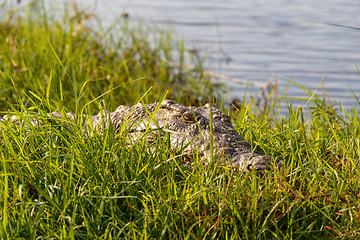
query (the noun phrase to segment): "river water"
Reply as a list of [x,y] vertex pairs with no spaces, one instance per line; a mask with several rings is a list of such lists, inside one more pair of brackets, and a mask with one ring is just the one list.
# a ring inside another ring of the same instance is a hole
[[[161,28],[172,28],[177,35],[185,40],[188,47],[195,47],[212,53],[209,70],[235,78],[259,84],[265,84],[271,80],[277,80],[280,95],[290,80],[314,91],[323,78],[328,74],[317,94],[321,94],[324,86],[328,94],[348,108],[354,106],[354,99],[349,92],[350,87],[359,98],[360,96],[360,77],[357,71],[355,62],[360,65],[360,29],[336,26],[337,25],[360,27],[360,1],[346,0],[294,0],[290,1],[282,0],[181,0],[76,0],[79,6],[93,8],[105,27],[124,13],[128,13],[130,21],[137,22],[151,22]],[[226,80],[226,85],[232,90],[225,96],[229,99],[236,97],[242,99],[246,85],[230,80]],[[305,91],[291,83],[286,96],[294,98],[307,96]],[[62,4],[63,1],[56,0],[46,3],[51,5]],[[259,91],[259,86],[250,87],[251,92],[255,93]]]

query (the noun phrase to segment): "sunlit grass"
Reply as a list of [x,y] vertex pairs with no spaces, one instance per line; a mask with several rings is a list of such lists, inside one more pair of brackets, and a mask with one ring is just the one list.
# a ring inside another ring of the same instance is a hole
[[[184,42],[174,39],[171,32],[161,31],[149,25],[130,26],[128,20],[121,18],[107,30],[100,27],[96,30],[87,26],[96,24],[96,17],[83,11],[66,11],[62,18],[53,12],[42,13],[41,4],[35,3],[21,10],[22,16],[16,11],[6,11],[0,8],[1,15],[0,30],[0,109],[6,109],[17,104],[16,99],[21,99],[27,108],[32,105],[23,92],[30,95],[30,91],[41,97],[46,96],[49,88],[48,95],[52,95],[52,108],[57,108],[56,103],[62,103],[73,111],[77,111],[77,106],[85,104],[107,92],[101,99],[105,100],[109,109],[113,109],[122,104],[134,104],[151,88],[150,92],[144,96],[144,101],[148,102],[161,97],[165,90],[169,90],[172,98],[184,103],[189,99],[193,104],[208,101],[212,97],[217,97],[221,91],[221,87],[211,82],[210,77],[204,75],[201,67],[202,63],[188,51],[184,48]],[[196,70],[188,70],[188,65],[194,66]],[[92,103],[97,107],[99,100]]]
[[[53,110],[63,113],[70,111],[96,113],[102,108],[112,109],[121,104],[133,104],[139,101],[154,102],[162,99],[167,89],[174,90],[169,97],[184,103],[181,92],[192,86],[193,93],[205,99],[206,82],[195,73],[168,66],[162,59],[172,62],[171,54],[177,45],[171,41],[166,44],[173,46],[170,50],[163,50],[164,43],[154,47],[142,37],[133,37],[140,32],[124,27],[128,35],[118,42],[104,34],[100,39],[95,32],[84,27],[77,32],[79,20],[64,17],[61,24],[41,17],[35,18],[28,9],[29,14],[22,19],[10,12],[11,20],[2,22],[0,47],[1,108],[10,109],[23,120],[19,126],[1,122],[0,147],[0,236],[5,239],[23,238],[88,239],[146,239],[150,238],[179,239],[292,239],[313,239],[326,238],[357,239],[360,231],[360,171],[359,112],[355,106],[349,113],[325,104],[325,100],[309,94],[308,112],[304,114],[302,109],[289,105],[287,115],[275,117],[277,103],[269,106],[259,117],[255,116],[257,109],[249,108],[245,101],[240,111],[232,115],[236,129],[254,147],[268,155],[282,159],[282,168],[260,177],[253,173],[237,172],[214,165],[204,167],[199,157],[195,156],[192,170],[182,164],[182,158],[168,148],[168,138],[161,138],[151,145],[143,139],[128,145],[127,126],[123,127],[120,134],[110,128],[101,135],[95,130],[90,134],[84,134],[84,125],[51,119],[46,113]],[[41,121],[41,126],[33,127],[28,123],[33,117]],[[80,22],[86,13],[79,13]],[[97,97],[114,88],[102,98]],[[182,45],[180,51],[187,52]],[[95,99],[94,104],[87,103]]]

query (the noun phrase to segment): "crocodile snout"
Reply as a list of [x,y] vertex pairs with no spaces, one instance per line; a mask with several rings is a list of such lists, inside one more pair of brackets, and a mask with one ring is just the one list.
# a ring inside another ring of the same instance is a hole
[[246,170],[251,171],[254,169],[255,171],[259,171],[270,170],[270,164],[271,164],[268,158],[268,156],[264,155],[255,155],[257,156],[253,156],[249,161],[247,165]]

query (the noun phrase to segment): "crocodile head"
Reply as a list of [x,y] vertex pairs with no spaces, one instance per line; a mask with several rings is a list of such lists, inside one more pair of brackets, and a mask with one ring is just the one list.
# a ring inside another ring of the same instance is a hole
[[170,100],[164,100],[156,111],[158,103],[145,105],[139,104],[131,107],[127,106],[119,106],[110,116],[112,123],[117,129],[121,128],[123,122],[127,121],[132,123],[129,135],[132,139],[136,139],[141,134],[157,129],[159,131],[152,131],[152,134],[147,134],[149,142],[154,140],[154,139],[165,135],[166,132],[170,134],[170,140],[172,149],[177,150],[181,150],[183,154],[190,156],[196,154],[201,155],[204,162],[209,163],[212,159],[216,159],[220,163],[250,171],[253,169],[257,171],[269,170],[273,160],[269,157],[258,151],[252,149],[250,144],[236,132],[231,122],[231,118],[212,105],[208,104],[202,107],[187,107],[177,104]]

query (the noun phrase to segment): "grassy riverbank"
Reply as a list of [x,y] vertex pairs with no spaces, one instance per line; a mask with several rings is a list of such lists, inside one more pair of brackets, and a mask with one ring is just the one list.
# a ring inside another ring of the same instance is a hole
[[[19,11],[11,12],[1,9],[0,42],[1,53],[0,57],[1,81],[0,109],[6,109],[17,104],[17,100],[21,100],[27,107],[32,105],[27,95],[31,95],[30,91],[41,97],[50,96],[55,108],[57,103],[62,103],[75,112],[78,105],[83,105],[102,95],[101,99],[105,101],[110,109],[122,104],[135,104],[142,96],[144,101],[153,101],[163,95],[165,90],[169,90],[170,97],[180,102],[186,102],[187,98],[194,103],[205,101],[219,93],[219,86],[211,83],[210,78],[204,75],[202,69],[202,62],[198,60],[197,56],[189,53],[184,47],[184,43],[173,38],[171,32],[159,31],[149,25],[143,24],[132,28],[126,19],[120,19],[110,28],[105,30],[97,26],[97,20],[92,14],[74,9],[67,10],[62,18],[53,12],[41,13],[42,5],[34,3]],[[91,108],[97,109],[99,101],[95,101]],[[194,66],[194,70],[188,70],[187,65]],[[24,16],[19,18],[19,12]]]
[[[300,107],[294,111],[291,105],[287,116],[274,119],[275,105],[270,105],[260,118],[255,116],[257,109],[247,108],[246,102],[237,114],[232,116],[238,132],[255,147],[269,155],[283,159],[283,168],[261,178],[252,173],[237,172],[231,177],[231,168],[204,167],[194,156],[195,167],[191,170],[182,165],[182,159],[166,147],[166,138],[154,144],[156,150],[150,150],[149,143],[140,141],[127,146],[125,133],[120,135],[110,130],[103,135],[97,134],[87,138],[79,125],[53,122],[44,115],[51,110],[95,113],[104,108],[112,110],[120,104],[135,104],[140,100],[147,103],[157,101],[169,90],[168,97],[186,104],[184,93],[195,102],[206,100],[216,88],[202,72],[201,61],[186,51],[183,43],[175,42],[167,32],[162,34],[149,27],[130,28],[125,19],[113,27],[118,36],[112,36],[110,32],[87,28],[87,18],[92,17],[85,12],[77,12],[75,16],[66,16],[58,21],[50,20],[50,13],[35,15],[39,7],[31,6],[21,19],[16,13],[2,14],[0,33],[0,108],[28,113],[32,111],[45,113],[37,118],[44,123],[41,127],[29,129],[2,124],[0,138],[0,236],[5,239],[34,239],[38,237],[61,239],[146,239],[150,238],[177,239],[207,239],[211,238],[232,239],[317,239],[322,238],[357,239],[360,233],[360,142],[359,113],[357,107],[349,112],[341,111],[317,97],[312,97],[309,103],[310,114],[305,115]],[[194,66],[195,71],[188,70],[184,65]]]

